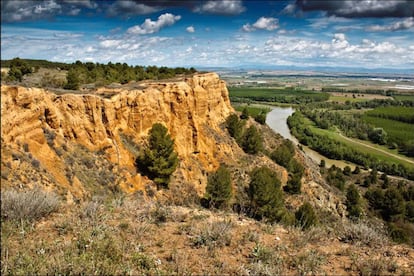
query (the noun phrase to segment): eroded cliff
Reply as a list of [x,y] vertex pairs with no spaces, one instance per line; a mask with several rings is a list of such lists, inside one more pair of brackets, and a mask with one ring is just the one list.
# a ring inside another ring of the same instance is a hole
[[[52,175],[53,181],[79,196],[83,193],[85,184],[79,175],[96,173],[87,170],[88,166],[82,172],[68,171],[68,163],[74,163],[65,155],[69,152],[76,153],[87,151],[109,161],[111,169],[116,176],[113,184],[121,187],[124,191],[131,192],[144,188],[148,180],[137,172],[134,165],[136,155],[145,142],[148,131],[154,123],[160,122],[166,125],[175,141],[175,147],[180,159],[180,164],[174,176],[182,181],[194,183],[198,191],[202,191],[206,183],[206,173],[216,168],[221,161],[233,159],[234,143],[231,139],[222,142],[229,136],[224,133],[223,123],[225,119],[233,110],[230,104],[226,85],[215,73],[195,74],[188,78],[177,81],[140,83],[138,88],[127,86],[117,89],[102,88],[87,94],[64,94],[60,95],[40,89],[9,86],[1,86],[1,105],[2,149],[12,170],[20,169],[21,161],[17,155],[27,153],[35,166],[39,166]],[[102,160],[88,160],[84,157],[85,161],[92,168],[105,166]],[[17,150],[17,154],[6,156]]]

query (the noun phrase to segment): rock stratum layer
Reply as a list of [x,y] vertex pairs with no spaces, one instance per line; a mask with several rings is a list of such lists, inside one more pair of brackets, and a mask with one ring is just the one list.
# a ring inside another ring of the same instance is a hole
[[[223,159],[231,160],[233,154],[232,139],[220,144],[220,137],[229,137],[223,131],[223,122],[232,111],[225,82],[214,73],[199,74],[177,81],[139,83],[138,89],[131,86],[114,89],[101,88],[93,93],[83,94],[57,94],[41,89],[2,85],[1,90],[1,114],[2,152],[10,174],[17,169],[23,169],[22,159],[28,159],[34,167],[41,167],[51,175],[52,182],[78,196],[82,196],[88,181],[87,174],[98,173],[92,170],[104,166],[102,159],[109,161],[111,170],[115,175],[112,183],[128,193],[142,189],[149,180],[136,171],[134,164],[135,157],[140,148],[145,142],[149,130],[155,122],[163,123],[168,129],[175,142],[175,148],[179,156],[180,164],[173,177],[195,184],[198,191],[202,191],[206,183],[206,173],[216,168]],[[84,151],[94,152],[97,160],[91,160],[84,157],[86,165],[77,167],[82,172],[67,168],[69,164],[76,164],[72,157],[68,157],[69,152],[80,155]],[[35,183],[22,176],[20,182]],[[104,97],[108,92],[111,97]],[[74,147],[80,145],[81,149]]]

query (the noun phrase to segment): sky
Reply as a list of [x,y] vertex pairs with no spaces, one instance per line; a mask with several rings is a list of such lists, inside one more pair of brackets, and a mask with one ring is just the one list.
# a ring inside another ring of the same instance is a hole
[[205,67],[254,68],[285,67],[363,68],[370,69],[381,68],[414,70],[414,0],[286,0],[260,1],[224,0],[220,1],[198,0],[114,0],[110,1],[96,0],[40,0],[34,1],[12,0],[1,0],[1,59],[11,59],[15,57],[55,61],[71,63],[77,61],[106,63],[111,61],[137,65],[180,66],[201,68]]

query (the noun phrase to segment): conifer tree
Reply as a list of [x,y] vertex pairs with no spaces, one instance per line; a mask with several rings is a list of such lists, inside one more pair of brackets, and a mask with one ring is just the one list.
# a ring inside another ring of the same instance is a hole
[[361,206],[360,200],[361,202],[360,196],[358,190],[354,184],[352,184],[348,187],[346,197],[346,203],[345,203],[348,213],[348,217],[353,218],[359,218],[361,215]]
[[212,173],[208,178],[208,181],[206,189],[206,193],[205,197],[208,201],[210,206],[217,208],[221,208],[226,206],[232,196],[232,191],[230,171],[223,165],[221,165],[216,172]]
[[242,147],[245,152],[251,154],[255,154],[259,152],[262,148],[262,138],[255,126],[251,125],[246,131],[243,137],[242,142]]
[[168,187],[170,176],[175,170],[178,164],[178,158],[177,154],[174,150],[174,140],[170,136],[166,127],[159,123],[155,123],[149,133],[149,147],[145,149],[143,153],[136,158],[136,164],[138,168],[142,169],[143,173],[148,175],[159,186]]
[[284,214],[284,204],[280,181],[277,176],[273,171],[266,167],[261,167],[253,170],[251,174],[251,179],[248,190],[248,193],[251,203],[253,214],[256,218],[266,218],[272,221],[279,221]]
[[64,87],[64,89],[73,90],[78,90],[79,88],[80,81],[78,76],[78,72],[74,69],[73,68],[69,70],[67,74],[67,81]]

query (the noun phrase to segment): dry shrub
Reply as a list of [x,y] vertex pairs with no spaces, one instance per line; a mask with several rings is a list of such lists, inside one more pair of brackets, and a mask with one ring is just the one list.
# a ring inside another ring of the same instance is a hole
[[206,246],[210,248],[220,247],[225,246],[230,246],[232,237],[231,232],[234,225],[230,220],[222,220],[220,221],[216,221],[210,222],[206,224],[202,224],[200,228],[193,229],[194,235],[191,239],[193,246],[198,247]]
[[385,229],[379,226],[376,226],[365,221],[359,221],[355,223],[345,223],[340,227],[339,232],[341,242],[351,243],[357,245],[367,245],[373,247],[380,247],[386,244],[389,240],[386,235]]
[[353,260],[353,264],[354,268],[358,271],[359,275],[363,276],[384,275],[388,275],[395,274],[396,270],[397,270],[398,266],[395,262],[389,260],[383,257],[378,257],[380,258],[372,258],[366,259],[354,258]]
[[2,218],[9,220],[28,220],[30,221],[39,219],[48,215],[53,212],[57,210],[59,206],[59,200],[57,196],[53,193],[44,191],[39,188],[23,191],[10,190],[4,191],[1,194],[1,202]]
[[321,266],[326,262],[326,258],[315,250],[312,250],[302,253],[293,259],[293,267],[295,267],[301,276],[302,275],[312,275],[325,274],[320,269]]
[[264,246],[259,243],[257,243],[250,254],[250,263],[247,267],[247,272],[249,272],[245,274],[252,275],[282,275],[285,271],[285,262],[281,254],[282,248],[278,247],[273,248]]

